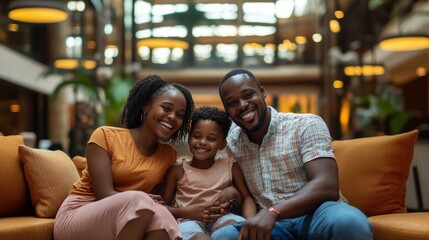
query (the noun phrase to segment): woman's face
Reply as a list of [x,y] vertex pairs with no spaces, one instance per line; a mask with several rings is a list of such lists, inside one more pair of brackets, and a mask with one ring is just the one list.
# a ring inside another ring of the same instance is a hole
[[170,88],[158,94],[155,94],[151,102],[145,107],[144,112],[146,113],[144,122],[147,127],[159,138],[166,141],[182,126],[186,108],[186,101],[185,97],[181,91],[175,88]]

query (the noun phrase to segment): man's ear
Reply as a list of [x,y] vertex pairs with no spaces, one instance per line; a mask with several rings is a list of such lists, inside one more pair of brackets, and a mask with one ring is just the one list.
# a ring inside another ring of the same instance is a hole
[[264,88],[263,86],[258,87],[260,88],[261,93],[263,97],[263,99],[266,99],[267,93]]

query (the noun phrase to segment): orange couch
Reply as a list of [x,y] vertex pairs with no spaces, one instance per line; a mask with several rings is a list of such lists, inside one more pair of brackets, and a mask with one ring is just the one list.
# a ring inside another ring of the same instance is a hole
[[79,173],[72,161],[64,152],[58,150],[56,151],[45,150],[32,148],[24,145],[23,137],[19,135],[14,136],[0,136],[0,240],[48,240],[53,239],[53,232],[54,218],[58,209],[70,190],[73,183],[79,179]]
[[[405,206],[406,183],[413,154],[414,146],[418,132],[412,131],[407,133],[397,135],[333,141],[334,152],[337,159],[339,170],[340,189],[351,205],[355,206],[365,213],[373,225],[374,239],[379,240],[425,240],[429,239],[429,212],[407,213]],[[72,184],[79,179],[79,172],[86,166],[85,157],[75,157],[72,162],[64,152],[35,149],[22,146],[23,141],[21,136],[12,136],[4,137],[0,136],[0,240],[46,240],[53,239],[52,233],[54,218],[59,206],[67,194]]]
[[350,204],[358,208],[367,215],[373,226],[374,239],[379,240],[425,240],[429,239],[429,212],[416,212],[408,213],[405,206],[406,184],[413,155],[415,142],[419,131],[415,130],[406,133],[390,136],[383,136],[371,137],[348,140],[343,140],[333,141],[334,152],[336,156],[339,169],[339,173],[340,189],[342,193],[348,200]]

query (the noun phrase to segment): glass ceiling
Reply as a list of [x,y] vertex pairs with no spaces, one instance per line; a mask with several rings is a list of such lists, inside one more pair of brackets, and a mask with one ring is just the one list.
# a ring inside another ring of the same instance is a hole
[[148,45],[140,44],[138,48],[139,57],[149,65],[166,65],[170,67],[174,65],[181,66],[180,62],[189,61],[186,57],[186,52],[192,50],[195,66],[226,66],[230,65],[255,66],[269,66],[276,63],[288,62],[313,63],[317,61],[312,54],[308,53],[309,59],[304,58],[307,49],[315,49],[315,45],[323,40],[318,30],[318,18],[324,11],[324,1],[314,0],[280,0],[272,2],[260,1],[262,2],[247,1],[232,3],[203,2],[194,4],[172,3],[152,4],[148,1],[138,0],[135,4],[135,10],[134,19],[136,26],[135,36],[137,40],[143,39],[160,38],[181,39],[191,44],[190,50],[172,46],[163,46],[152,47]]

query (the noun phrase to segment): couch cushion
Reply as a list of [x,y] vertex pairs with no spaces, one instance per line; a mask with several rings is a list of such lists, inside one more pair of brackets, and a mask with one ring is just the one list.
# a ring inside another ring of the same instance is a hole
[[79,175],[82,176],[82,172],[86,167],[87,163],[87,159],[85,157],[79,156],[74,156],[72,160],[75,165],[77,170],[78,170]]
[[0,217],[3,217],[17,215],[24,213],[27,208],[30,204],[30,197],[26,185],[21,163],[19,160],[18,149],[18,145],[24,144],[23,137],[19,135],[15,135],[13,136],[0,136]]
[[48,218],[41,218],[26,216],[22,217],[16,217],[0,218],[0,239],[9,240],[22,240],[26,239],[37,240],[53,240],[53,235],[54,219]]
[[349,140],[341,140],[333,141],[333,149],[338,162],[340,189],[351,205],[357,207],[369,217],[382,214],[406,212],[405,203],[406,187],[406,183],[409,173],[409,169],[413,156],[414,146],[418,133],[417,129],[411,132],[395,135],[360,138]]
[[32,203],[35,209],[36,216],[41,217],[49,217],[54,218],[59,208],[71,189],[73,183],[79,180],[79,175],[75,166],[67,154],[59,150],[54,151],[50,150],[38,149],[31,148],[20,144],[19,149],[19,157],[23,164],[25,176],[30,192]]
[[374,239],[381,240],[389,240],[393,239],[398,240],[425,240],[429,239],[429,212],[416,212],[412,213],[406,213],[390,214],[374,216],[369,218],[369,220],[373,227],[373,235]]

